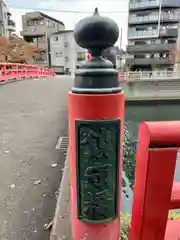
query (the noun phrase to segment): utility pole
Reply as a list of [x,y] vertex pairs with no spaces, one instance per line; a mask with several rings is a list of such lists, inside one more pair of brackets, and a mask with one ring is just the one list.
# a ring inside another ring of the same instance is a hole
[[120,51],[122,48],[122,28],[120,28]]
[[48,36],[47,27],[45,33],[45,39],[47,48],[46,52],[47,50],[46,55],[46,62],[48,67],[50,63],[49,59],[50,61],[49,57],[50,59],[49,53],[50,49],[49,48],[49,40]]
[[162,0],[159,0],[159,11],[158,24],[158,30],[157,35],[158,33],[158,38],[159,38],[161,26],[161,20],[162,6]]
[[[121,52],[122,48],[122,28],[120,28],[120,54],[119,58],[120,56],[119,63],[120,66],[119,66],[121,70],[122,64],[122,59],[121,54],[122,50]],[[117,59],[117,55],[116,58]],[[117,61],[118,60],[116,60],[116,61]]]

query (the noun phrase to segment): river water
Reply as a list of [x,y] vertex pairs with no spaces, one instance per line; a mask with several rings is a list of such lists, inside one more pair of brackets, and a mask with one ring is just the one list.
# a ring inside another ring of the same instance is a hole
[[[142,104],[141,103],[132,105],[127,104],[125,112],[125,124],[127,128],[130,137],[130,141],[132,145],[137,140],[138,128],[139,123],[145,121],[165,121],[180,120],[180,103],[165,103],[157,104],[153,103],[149,104]],[[133,195],[132,187],[131,189],[130,184],[131,179],[128,178],[126,172],[127,174],[127,167],[123,166],[123,178],[125,182],[125,187],[123,187],[122,198],[121,207],[121,211],[127,212],[131,212],[131,208]],[[180,154],[178,154],[176,166],[175,179],[176,181],[180,181]]]

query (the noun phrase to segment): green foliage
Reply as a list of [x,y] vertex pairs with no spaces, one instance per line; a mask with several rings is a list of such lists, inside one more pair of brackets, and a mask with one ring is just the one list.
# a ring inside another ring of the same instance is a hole
[[121,238],[119,239],[124,240],[128,240],[128,233],[130,225],[131,216],[127,213],[122,213],[121,211],[120,220],[120,236]]
[[77,56],[77,61],[82,61],[86,60],[85,56]]
[[[133,190],[134,184],[134,176],[136,160],[136,152],[137,140],[132,140],[134,139],[128,129],[127,124],[125,124],[124,129],[124,144],[123,149],[124,153],[123,162],[123,169],[130,183],[130,186]],[[131,216],[130,214],[126,213],[121,213],[121,227],[120,232],[121,240],[128,240],[128,234],[130,226]],[[174,210],[169,212],[168,219],[171,220],[180,219],[180,212],[174,211]],[[122,179],[122,186],[125,187],[126,187],[126,183],[124,179]],[[176,239],[179,240],[180,240],[180,239]]]
[[[122,213],[121,211],[120,220],[120,234],[121,240],[128,240],[128,234],[130,226],[131,216],[131,215],[127,213]],[[180,213],[175,211],[170,211],[169,214],[168,219],[171,220],[180,219]],[[180,240],[180,239],[176,239],[179,240]]]
[[127,128],[127,126],[125,123],[124,130],[124,144],[123,149],[124,153],[123,162],[123,169],[130,183],[130,186],[133,190],[134,184],[134,176],[136,160],[136,149],[137,141],[132,139],[132,137],[130,133]]
[[173,210],[172,209],[169,213],[168,218],[170,220],[180,219],[180,212],[177,212]]

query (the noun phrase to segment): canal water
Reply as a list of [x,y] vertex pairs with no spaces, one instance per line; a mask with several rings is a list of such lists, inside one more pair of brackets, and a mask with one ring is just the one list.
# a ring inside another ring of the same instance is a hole
[[[147,121],[165,121],[180,120],[180,102],[162,103],[164,102],[158,103],[151,102],[145,103],[137,102],[133,104],[126,104],[125,117],[125,131],[124,154],[123,177],[123,189],[122,196],[121,211],[126,212],[131,212],[132,201],[133,195],[133,191],[131,186],[133,183],[134,179],[133,175],[135,166],[135,151],[138,132],[138,127],[140,122]],[[176,166],[175,179],[176,181],[180,181],[180,154],[178,154]]]

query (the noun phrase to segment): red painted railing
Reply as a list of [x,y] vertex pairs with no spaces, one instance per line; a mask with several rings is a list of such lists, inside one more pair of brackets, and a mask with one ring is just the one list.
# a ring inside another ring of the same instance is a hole
[[54,70],[42,67],[36,65],[32,65],[13,63],[0,63],[0,83],[3,82],[4,82],[17,79],[18,80],[22,79],[27,78],[41,77],[54,76],[55,74]]
[[141,124],[139,130],[139,139],[136,160],[135,182],[131,226],[129,234],[129,240],[176,240],[180,239],[180,220],[168,220],[168,216],[169,210],[180,208],[180,183],[174,183],[174,175],[176,164],[177,151],[180,146],[180,121],[172,121],[170,122],[146,122]]

